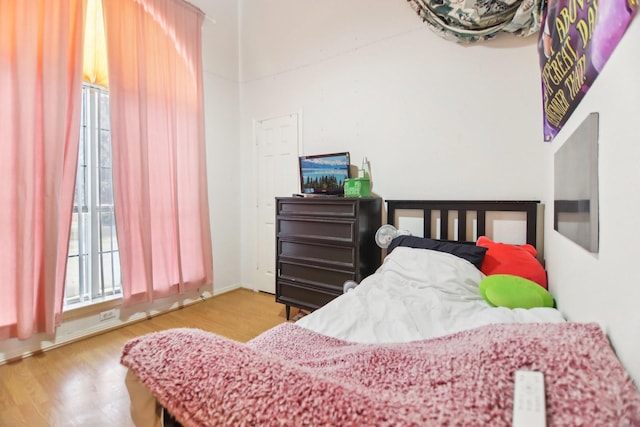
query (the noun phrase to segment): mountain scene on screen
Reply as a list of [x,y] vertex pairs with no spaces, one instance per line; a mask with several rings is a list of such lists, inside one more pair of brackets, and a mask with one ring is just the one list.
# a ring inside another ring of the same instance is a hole
[[346,155],[310,158],[301,158],[302,187],[304,193],[332,193],[341,192],[343,188],[345,179],[348,178],[348,171],[349,165]]

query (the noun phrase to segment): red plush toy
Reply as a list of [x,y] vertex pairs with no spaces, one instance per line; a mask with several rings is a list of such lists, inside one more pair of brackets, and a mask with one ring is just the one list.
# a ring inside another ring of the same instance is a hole
[[537,283],[546,289],[547,287],[547,279],[546,272],[536,257],[537,251],[531,244],[518,245],[514,245],[495,242],[485,236],[481,236],[477,241],[476,245],[488,248],[481,266],[481,271],[487,276],[495,274],[509,274],[525,278]]

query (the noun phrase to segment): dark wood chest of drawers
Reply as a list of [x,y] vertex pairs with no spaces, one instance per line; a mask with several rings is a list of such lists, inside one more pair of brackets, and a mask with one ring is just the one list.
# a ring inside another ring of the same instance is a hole
[[276,198],[276,301],[286,305],[286,314],[288,320],[291,306],[312,310],[319,308],[341,294],[344,282],[348,280],[359,282],[378,268],[381,260],[381,252],[374,239],[375,233],[381,224],[381,198],[308,198]]

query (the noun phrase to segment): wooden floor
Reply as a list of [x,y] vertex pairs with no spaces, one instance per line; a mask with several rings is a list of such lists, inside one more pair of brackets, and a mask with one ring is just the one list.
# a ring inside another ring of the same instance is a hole
[[207,330],[243,342],[280,323],[285,321],[284,305],[276,303],[273,295],[240,289],[214,297],[203,302],[55,349],[15,362],[0,366],[0,426],[5,427],[27,426],[31,427],[52,426],[128,427],[133,425],[129,415],[129,398],[124,382],[126,370],[119,362],[122,346],[130,338],[154,331],[177,327],[192,327]]

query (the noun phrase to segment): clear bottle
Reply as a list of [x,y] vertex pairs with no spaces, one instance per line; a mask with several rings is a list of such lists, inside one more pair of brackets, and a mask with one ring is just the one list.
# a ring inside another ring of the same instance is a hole
[[369,169],[369,165],[367,157],[365,157],[367,156],[363,157],[362,165],[359,171],[359,177],[362,178],[369,178],[370,176]]

